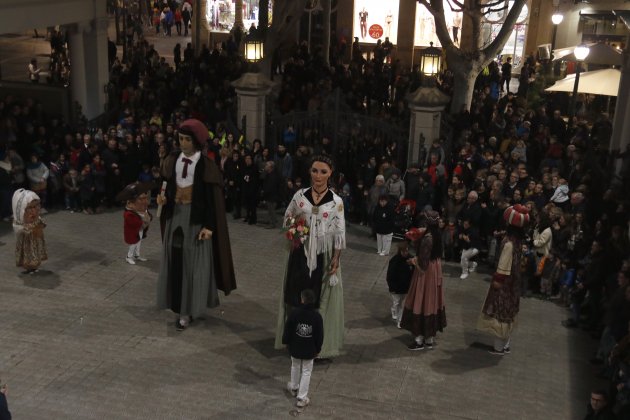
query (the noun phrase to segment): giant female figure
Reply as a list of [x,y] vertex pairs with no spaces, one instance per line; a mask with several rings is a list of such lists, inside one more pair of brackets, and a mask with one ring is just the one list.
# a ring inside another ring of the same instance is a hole
[[344,210],[342,199],[328,188],[328,183],[333,170],[333,163],[328,157],[315,156],[310,167],[311,187],[302,189],[295,193],[285,213],[285,227],[289,220],[303,221],[308,228],[308,234],[304,243],[291,247],[283,281],[283,288],[278,317],[275,346],[278,349],[282,348],[282,335],[286,318],[292,307],[300,306],[300,292],[305,289],[313,289],[317,298],[315,304],[323,318],[324,324],[324,341],[319,358],[339,356],[343,343],[344,333],[343,292],[341,279],[340,260],[341,250],[346,247]]

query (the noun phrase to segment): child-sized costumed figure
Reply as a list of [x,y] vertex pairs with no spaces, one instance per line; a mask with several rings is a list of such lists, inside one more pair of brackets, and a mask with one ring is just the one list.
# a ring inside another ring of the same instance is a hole
[[146,237],[149,225],[153,218],[148,209],[149,198],[148,193],[151,189],[151,184],[136,182],[126,186],[124,190],[117,196],[117,201],[125,201],[126,203],[124,214],[124,240],[129,246],[126,262],[132,265],[136,265],[136,261],[148,261],[140,255],[140,250],[142,239]]
[[16,266],[21,267],[25,269],[24,274],[32,274],[36,272],[43,261],[47,260],[47,255],[43,230],[46,226],[40,217],[41,203],[39,197],[35,192],[21,188],[15,191],[12,200],[12,207],[14,216],[13,227],[16,234]]

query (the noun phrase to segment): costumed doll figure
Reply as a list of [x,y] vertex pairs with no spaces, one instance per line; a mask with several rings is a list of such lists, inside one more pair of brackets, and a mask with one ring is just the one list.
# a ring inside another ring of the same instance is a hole
[[205,151],[209,137],[208,129],[200,120],[190,119],[183,122],[178,129],[179,150],[168,156],[162,166],[162,177],[167,183],[164,195],[157,198],[158,205],[162,206],[161,221],[163,232],[163,251],[158,281],[157,304],[160,309],[169,309],[179,315],[175,325],[178,331],[184,330],[194,318],[204,316],[207,308],[219,306],[219,298],[217,290],[221,290],[227,295],[236,288],[235,276],[226,218],[221,174],[216,163],[207,157]]
[[501,356],[510,352],[510,339],[517,320],[519,310],[521,291],[521,272],[520,268],[522,255],[522,242],[524,235],[524,228],[529,222],[530,217],[528,207],[518,204],[505,209],[503,216],[507,226],[506,235],[501,244],[499,261],[486,297],[477,325],[477,329],[492,334],[494,338],[494,345],[490,353]]
[[41,204],[39,197],[35,192],[21,188],[15,191],[12,200],[12,206],[14,218],[13,227],[16,234],[16,266],[21,267],[25,269],[24,274],[30,274],[37,272],[39,267],[43,261],[47,260],[47,255],[43,230],[46,226],[40,216]]
[[129,245],[126,262],[132,265],[136,265],[136,261],[148,261],[140,255],[140,250],[142,241],[146,236],[150,223],[154,217],[148,210],[149,197],[148,192],[151,188],[151,184],[136,182],[128,185],[117,197],[117,201],[126,201],[125,211],[123,215],[124,219],[124,241]]

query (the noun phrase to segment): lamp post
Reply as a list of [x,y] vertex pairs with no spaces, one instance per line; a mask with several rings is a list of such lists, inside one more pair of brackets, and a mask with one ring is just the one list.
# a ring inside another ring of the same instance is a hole
[[257,64],[264,58],[264,43],[260,36],[257,32],[256,34],[246,36],[244,40],[244,56],[250,67],[241,77],[230,84],[235,88],[237,95],[237,106],[238,110],[237,125],[241,132],[249,142],[259,138],[265,145],[266,123],[266,96],[270,93],[273,83],[262,73],[258,72]]
[[557,9],[556,12],[552,15],[551,19],[554,26],[553,28],[553,32],[551,46],[551,51],[553,55],[553,51],[555,48],[556,38],[558,25],[563,22],[563,16]]
[[572,117],[577,114],[577,96],[578,92],[579,80],[581,70],[581,66],[582,62],[586,59],[589,54],[590,50],[588,46],[583,44],[578,46],[574,49],[574,54],[576,61],[576,72],[573,90],[572,103],[570,116]]
[[249,37],[249,36],[245,38],[244,47],[244,54],[246,61],[253,64],[257,63],[263,59],[264,55],[264,43],[260,40],[255,37]]
[[419,70],[423,77],[423,83],[425,78],[429,81],[425,85],[429,86],[433,86],[435,82],[435,77],[440,70],[441,62],[442,51],[440,49],[433,46],[433,42],[430,42],[430,47],[423,49],[420,54],[420,63]]

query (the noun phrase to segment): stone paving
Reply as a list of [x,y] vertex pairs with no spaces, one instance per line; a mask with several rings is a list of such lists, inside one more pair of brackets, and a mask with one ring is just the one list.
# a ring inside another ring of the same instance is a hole
[[142,247],[149,261],[132,267],[125,263],[126,248],[122,239],[122,211],[92,216],[59,212],[45,215],[49,259],[37,275],[23,275],[14,265],[14,236],[7,222],[0,225],[0,377],[9,387],[9,403],[15,419],[194,419],[291,418],[476,419],[571,419],[583,417],[592,375],[587,363],[594,343],[579,331],[568,331],[559,325],[567,311],[551,303],[530,299],[522,301],[520,325],[514,336],[511,354],[502,358],[485,352],[491,339],[473,328],[488,286],[486,275],[476,273],[461,282],[456,264],[447,264],[445,281],[448,326],[434,351],[408,352],[409,334],[396,328],[389,316],[389,297],[384,279],[388,258],[376,256],[374,243],[357,226],[349,226],[348,247],[342,257],[346,326],[345,354],[326,365],[316,365],[311,382],[311,406],[298,414],[285,388],[291,366],[286,352],[273,350],[276,310],[280,295],[285,243],[281,233],[230,220],[230,231],[239,287],[203,320],[181,333],[174,331],[173,314],[155,309],[156,283],[161,244],[156,223]]

